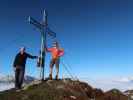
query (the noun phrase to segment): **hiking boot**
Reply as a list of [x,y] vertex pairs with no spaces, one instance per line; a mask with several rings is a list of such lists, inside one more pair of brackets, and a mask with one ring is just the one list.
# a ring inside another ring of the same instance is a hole
[[20,92],[21,90],[22,89],[17,89],[16,92]]
[[50,74],[49,77],[50,80],[52,80],[52,74]]
[[21,88],[17,87],[15,89],[16,92],[20,92],[21,90]]
[[56,75],[55,78],[55,80],[58,80],[58,75]]

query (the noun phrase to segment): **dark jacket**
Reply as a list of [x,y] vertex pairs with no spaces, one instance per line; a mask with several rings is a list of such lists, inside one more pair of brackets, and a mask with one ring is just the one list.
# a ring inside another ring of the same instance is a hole
[[19,53],[18,53],[15,58],[13,65],[13,67],[20,66],[25,67],[26,62],[27,58],[29,58],[33,59],[37,58],[37,56],[33,56],[27,53],[24,53],[23,55]]

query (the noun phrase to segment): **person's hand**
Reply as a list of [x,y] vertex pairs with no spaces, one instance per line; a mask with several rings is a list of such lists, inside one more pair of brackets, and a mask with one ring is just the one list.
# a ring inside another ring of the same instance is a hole
[[44,48],[44,52],[47,51],[47,45],[45,45]]
[[62,48],[60,48],[60,51],[64,51],[64,49]]
[[37,59],[38,57],[39,56],[34,56],[34,59]]
[[36,60],[38,57],[39,56],[35,56]]

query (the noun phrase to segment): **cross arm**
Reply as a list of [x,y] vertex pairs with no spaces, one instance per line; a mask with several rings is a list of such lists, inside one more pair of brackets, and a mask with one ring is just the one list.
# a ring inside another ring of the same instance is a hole
[[54,32],[49,28],[47,28],[48,35],[53,37],[54,39],[56,37],[56,33]]
[[34,24],[33,25],[41,30],[43,27],[43,25],[41,24],[33,18],[29,16],[28,20],[30,24]]

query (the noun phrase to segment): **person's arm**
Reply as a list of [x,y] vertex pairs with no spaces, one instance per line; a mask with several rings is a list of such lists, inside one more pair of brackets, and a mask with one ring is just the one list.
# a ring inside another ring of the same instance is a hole
[[48,47],[45,48],[46,52],[51,52],[52,50],[52,48],[46,48]]
[[28,58],[35,59],[39,58],[37,56],[33,56],[29,54],[26,54]]
[[14,69],[16,66],[17,61],[18,57],[18,53],[15,57],[13,64]]
[[15,57],[13,64],[13,70],[16,71],[16,70],[18,59],[19,54],[18,53]]
[[47,52],[52,52],[53,48],[48,48],[46,44],[44,47],[44,50]]

